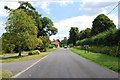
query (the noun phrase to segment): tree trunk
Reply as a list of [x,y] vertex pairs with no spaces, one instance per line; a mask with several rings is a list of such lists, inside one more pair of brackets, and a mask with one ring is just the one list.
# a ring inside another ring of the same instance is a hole
[[21,56],[21,51],[20,51],[18,56]]

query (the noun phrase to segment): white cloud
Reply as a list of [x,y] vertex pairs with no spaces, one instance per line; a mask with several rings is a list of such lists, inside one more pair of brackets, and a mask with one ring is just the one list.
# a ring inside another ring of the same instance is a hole
[[50,4],[53,3],[59,3],[60,6],[68,6],[66,5],[71,4],[75,1],[73,0],[67,0],[61,1],[57,0],[59,1],[55,0],[57,1],[53,0],[49,1],[50,0],[45,0],[47,1],[34,2],[33,3],[34,6],[38,8],[42,8],[41,9],[45,11],[43,12],[47,12],[45,13],[50,14],[51,9],[49,7]]
[[18,7],[19,5],[19,3],[17,2],[0,2],[0,17],[3,16],[1,17],[6,17],[8,15],[7,10],[4,9],[4,6],[8,6],[9,8],[14,9]]
[[89,0],[90,1],[86,0],[85,1],[84,0],[80,6],[79,10],[84,11],[85,11],[87,15],[96,15],[101,13],[106,14],[109,12],[106,8],[111,8],[112,9],[118,4],[117,0],[113,1],[108,1],[110,2],[99,0],[97,0],[93,2],[94,1],[89,2],[91,1]]
[[75,0],[65,0],[61,1],[57,0],[59,1],[54,1],[60,4],[60,6],[67,6],[69,4],[73,4]]
[[[57,29],[58,27],[58,34],[57,34],[53,36],[51,36],[51,40],[56,39],[60,39],[61,41],[64,37],[68,37],[69,35],[69,31],[71,27],[78,27],[80,32],[82,30],[83,30],[87,28],[91,28],[92,26],[92,22],[97,16],[98,15],[93,16],[85,15],[81,16],[79,16],[71,18],[66,19],[56,23],[54,23],[54,25]],[[116,15],[112,14],[108,15],[108,16],[112,21],[113,19],[113,21],[117,26],[118,24],[118,17]]]
[[51,2],[33,2],[33,4],[35,7],[43,9],[47,14],[50,14],[50,8],[48,8],[48,7],[50,3]]

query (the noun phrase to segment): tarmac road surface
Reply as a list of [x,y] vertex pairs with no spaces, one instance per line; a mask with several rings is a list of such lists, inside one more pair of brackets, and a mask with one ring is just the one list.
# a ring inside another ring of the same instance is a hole
[[103,67],[82,57],[72,52],[68,49],[60,49],[58,50],[57,50],[53,52],[52,52],[45,58],[40,61],[35,65],[27,70],[23,73],[16,77],[17,78],[118,78],[118,73],[114,72],[113,71]]

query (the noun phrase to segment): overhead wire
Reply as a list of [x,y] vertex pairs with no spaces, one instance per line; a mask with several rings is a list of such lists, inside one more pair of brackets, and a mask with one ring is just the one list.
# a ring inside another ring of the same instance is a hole
[[106,14],[108,15],[112,12],[119,6],[120,2],[120,0],[117,5],[109,12]]

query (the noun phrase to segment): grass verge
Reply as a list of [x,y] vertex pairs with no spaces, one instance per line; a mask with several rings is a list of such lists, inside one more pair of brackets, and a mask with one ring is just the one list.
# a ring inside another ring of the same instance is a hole
[[5,57],[15,55],[19,54],[17,53],[5,53],[1,55],[0,56],[1,57]]
[[120,73],[120,68],[118,62],[120,62],[120,59],[118,57],[114,57],[107,55],[99,53],[97,53],[89,52],[85,53],[85,50],[81,50],[77,48],[70,48],[71,51],[83,57],[96,63],[100,65],[110,69],[116,72]]
[[[9,78],[13,76],[12,72],[11,72],[7,70],[0,70],[0,79],[3,80],[4,80],[4,78]],[[5,79],[5,80],[6,80],[7,79]]]
[[49,54],[45,52],[40,53],[42,54],[36,55],[31,55],[25,54],[21,56],[15,56],[7,58],[0,59],[0,63],[12,62],[25,61],[32,60],[39,59]]
[[60,48],[57,48],[53,49],[48,49],[47,52],[51,52],[59,49]]

